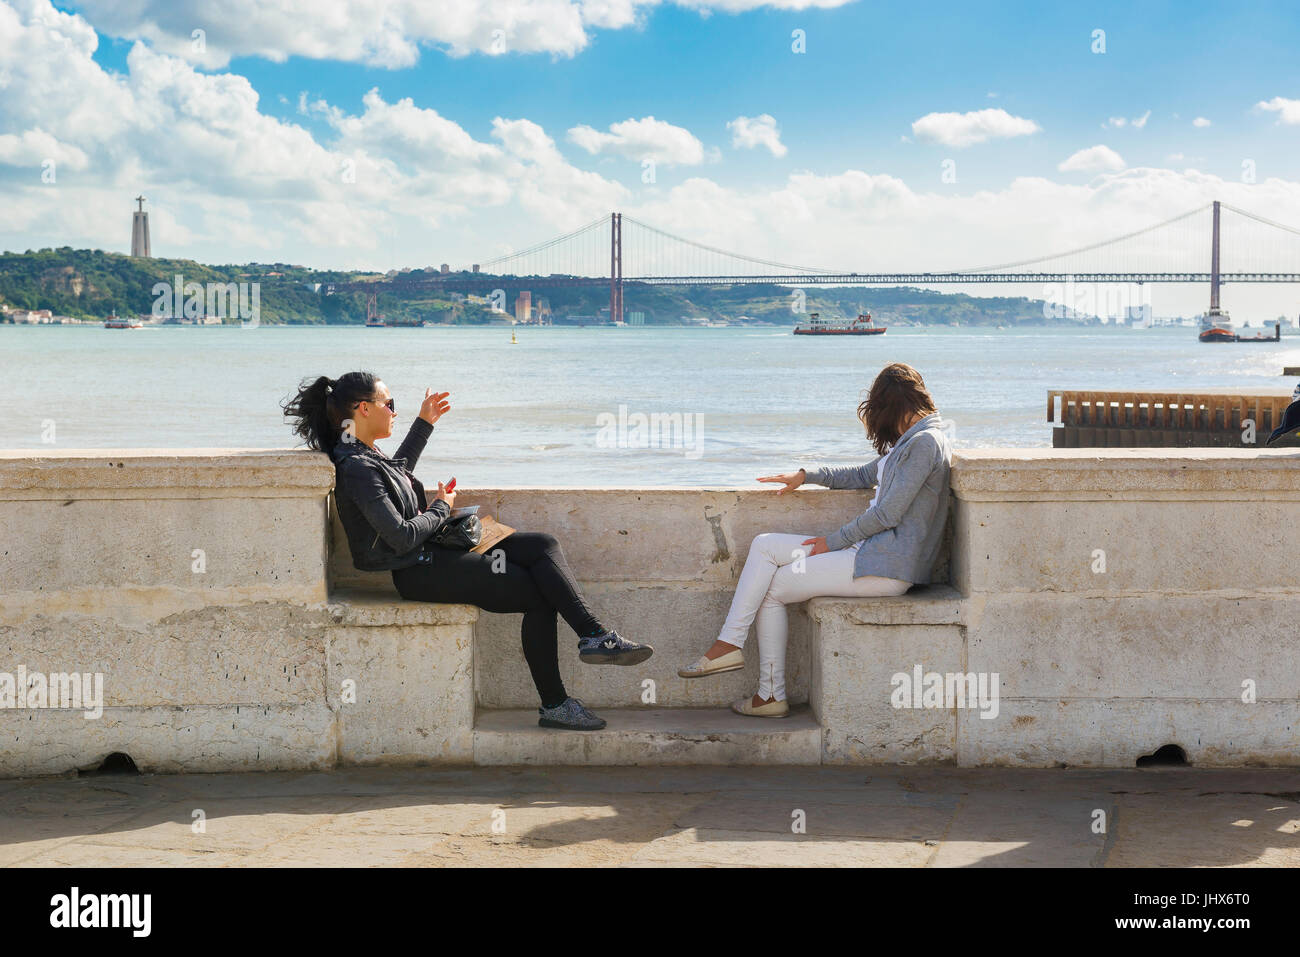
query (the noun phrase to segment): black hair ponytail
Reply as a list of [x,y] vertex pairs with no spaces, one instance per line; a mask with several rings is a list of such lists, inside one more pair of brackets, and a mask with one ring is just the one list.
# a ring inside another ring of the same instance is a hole
[[352,417],[354,406],[360,401],[373,399],[378,378],[370,372],[350,372],[335,380],[323,375],[313,380],[304,379],[295,394],[282,404],[285,417],[294,419],[293,432],[305,440],[308,447],[331,455],[340,439],[343,422]]

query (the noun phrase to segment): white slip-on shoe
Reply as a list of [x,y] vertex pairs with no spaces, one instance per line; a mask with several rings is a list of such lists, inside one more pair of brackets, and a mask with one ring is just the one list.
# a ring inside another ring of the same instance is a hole
[[788,716],[789,712],[788,702],[783,699],[766,703],[757,707],[753,706],[752,697],[748,697],[732,703],[731,709],[741,715],[779,718]]
[[740,648],[711,660],[704,656],[685,668],[679,669],[677,673],[681,678],[695,678],[743,669],[744,665],[744,658]]

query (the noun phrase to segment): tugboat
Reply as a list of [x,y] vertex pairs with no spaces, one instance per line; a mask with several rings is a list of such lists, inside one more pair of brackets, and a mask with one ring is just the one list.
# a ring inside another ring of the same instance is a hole
[[809,322],[797,324],[793,331],[795,335],[883,335],[888,327],[875,325],[872,315],[868,312],[862,313],[854,320],[821,320],[819,313],[809,313]]
[[114,309],[104,323],[103,327],[107,329],[138,329],[143,328],[143,325],[138,319],[119,317]]
[[1213,305],[1210,310],[1201,316],[1201,330],[1198,335],[1198,341],[1205,343],[1259,343],[1280,341],[1280,324],[1274,324],[1274,335],[1257,334],[1252,337],[1244,337],[1234,332],[1232,322],[1227,313],[1222,311]]

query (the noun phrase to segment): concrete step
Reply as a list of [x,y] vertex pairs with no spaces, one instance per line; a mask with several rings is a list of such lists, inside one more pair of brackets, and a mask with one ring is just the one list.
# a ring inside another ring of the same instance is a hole
[[608,724],[601,731],[568,731],[538,727],[537,709],[479,710],[474,727],[474,761],[480,765],[815,765],[821,762],[822,730],[807,704],[793,707],[789,716],[779,719],[741,716],[727,709],[624,708],[594,709]]

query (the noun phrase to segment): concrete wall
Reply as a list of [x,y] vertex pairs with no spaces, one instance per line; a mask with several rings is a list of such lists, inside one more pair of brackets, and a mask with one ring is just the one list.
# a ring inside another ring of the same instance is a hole
[[[598,614],[630,637],[656,646],[656,656],[634,669],[579,665],[571,632],[561,623],[560,662],[568,690],[592,707],[634,717],[577,745],[543,752],[501,714],[535,724],[536,698],[519,648],[518,617],[398,600],[389,575],[354,571],[331,503],[332,465],[306,451],[215,450],[21,451],[0,454],[0,670],[103,672],[105,714],[91,721],[73,708],[0,709],[0,776],[90,768],[118,750],[149,770],[264,769],[370,763],[566,760],[585,762],[810,760],[802,742],[820,728],[812,761],[1127,766],[1164,744],[1179,744],[1198,765],[1300,764],[1300,644],[1293,530],[1300,527],[1300,454],[1292,450],[964,450],[954,456],[951,540],[937,573],[941,584],[888,600],[817,599],[792,610],[787,688],[808,726],[742,718],[743,733],[719,730],[727,702],[754,692],[756,654],[743,671],[695,682],[675,676],[716,638],[752,538],[764,530],[824,534],[861,511],[865,493],[808,489],[778,498],[770,489],[465,489],[457,504],[478,504],[509,525],[556,534]],[[894,708],[891,679],[920,665],[924,672],[996,673],[999,711],[992,720],[970,707]],[[653,705],[657,723],[636,724],[635,714]]]
[[57,773],[96,767],[112,752],[128,754],[143,771],[271,770],[399,761],[469,761],[472,729],[471,629],[478,613],[471,608],[340,599],[327,593],[328,497],[335,475],[326,457],[298,451],[125,450],[51,453],[34,451],[0,452],[0,697],[6,675],[102,674],[102,715],[87,719],[84,708],[0,707],[0,776]]
[[966,764],[1129,766],[1161,745],[1177,744],[1193,765],[1300,764],[1300,582],[1295,554],[1300,526],[1300,454],[1293,450],[1055,450],[965,451],[953,480],[956,518],[953,585],[966,596],[966,671],[999,671],[1003,706],[998,720],[982,720],[968,710],[956,714],[959,761]]

